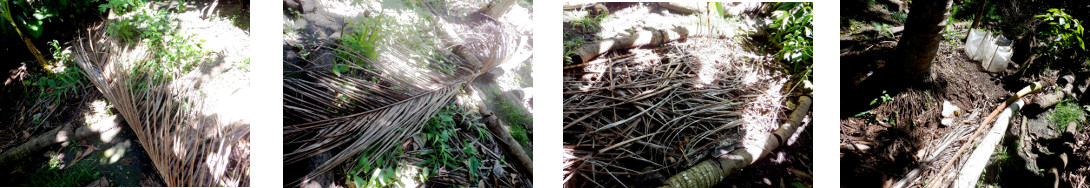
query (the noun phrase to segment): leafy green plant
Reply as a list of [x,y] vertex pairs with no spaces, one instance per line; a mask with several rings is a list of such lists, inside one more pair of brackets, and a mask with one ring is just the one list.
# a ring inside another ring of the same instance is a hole
[[777,10],[773,15],[773,22],[770,26],[773,30],[771,39],[774,44],[779,44],[782,48],[773,56],[777,59],[783,60],[786,64],[785,71],[790,74],[802,80],[812,80],[813,36],[813,26],[812,3],[808,2],[804,3],[796,2],[779,2],[775,4]]
[[[396,163],[396,156],[404,153],[399,147],[395,152],[378,154],[373,148],[369,147],[365,149],[356,165],[350,169],[346,175],[347,185],[352,188],[370,188],[393,187],[404,186],[398,177],[400,176],[401,172]],[[372,157],[377,157],[374,164],[370,164],[366,161]]]
[[150,58],[146,60],[137,62],[136,66],[132,69],[134,75],[148,75],[147,77],[141,76],[135,76],[131,81],[139,83],[133,87],[143,87],[150,83],[159,83],[169,81],[176,76],[187,73],[208,53],[200,47],[203,41],[197,41],[193,39],[193,35],[186,35],[177,31],[176,25],[170,22],[171,18],[164,10],[155,10],[141,6],[136,6],[133,15],[110,23],[106,29],[106,34],[121,38],[122,42],[133,44],[139,42],[145,42],[150,48]]
[[48,74],[36,75],[27,80],[25,84],[35,86],[38,90],[38,97],[58,101],[67,99],[78,94],[78,89],[85,85],[86,79],[80,72],[78,66],[68,59],[70,54],[62,52],[59,42],[54,40],[49,43],[52,48],[52,54],[54,59],[59,66],[52,74]]
[[1086,123],[1078,121],[1084,121],[1087,114],[1084,110],[1079,107],[1077,103],[1074,102],[1069,99],[1064,99],[1066,100],[1060,102],[1051,113],[1047,117],[1049,121],[1053,123],[1058,132],[1063,132],[1067,128],[1066,126],[1072,122],[1076,122],[1076,130],[1081,130],[1082,124]]
[[144,2],[141,0],[109,0],[108,4],[103,4],[98,6],[100,12],[105,13],[109,10],[112,10],[114,14],[121,15],[125,14],[134,10],[138,7],[143,6]]
[[881,103],[885,103],[894,99],[884,90],[882,92],[882,95],[879,96],[879,98],[876,98],[870,102],[870,105],[877,105],[880,99]]
[[462,113],[462,109],[457,105],[453,103],[444,107],[426,123],[423,132],[425,142],[431,149],[420,153],[424,160],[420,164],[430,169],[432,174],[437,174],[439,169],[448,168],[458,168],[463,165],[465,165],[471,176],[470,182],[475,182],[480,175],[480,152],[476,150],[472,144],[464,139],[459,139],[459,129],[457,125],[461,122],[467,124],[478,132],[478,138],[482,139],[489,138],[486,130],[480,121],[481,117],[470,117],[466,114]]
[[[348,23],[355,26],[353,30],[339,38],[342,45],[337,47],[340,48],[334,53],[339,56],[344,60],[354,60],[358,58],[354,55],[360,55],[367,60],[359,60],[351,62],[338,61],[333,67],[333,73],[337,75],[341,75],[352,70],[348,65],[353,65],[368,69],[374,69],[366,62],[369,62],[377,57],[378,53],[377,43],[384,37],[381,31],[382,27],[381,23],[382,17],[376,18],[363,18],[356,20],[352,20]],[[359,54],[350,54],[352,53],[361,53]]]
[[[569,39],[564,41],[563,45],[564,49],[564,65],[569,65],[573,64],[573,61],[570,56],[575,53],[575,48],[581,45],[587,41],[582,37],[583,36],[577,35],[575,36],[571,36],[574,38],[565,37],[565,39]],[[571,34],[566,32],[565,36],[566,35],[570,35]]]
[[586,17],[572,21],[571,24],[572,28],[576,29],[584,33],[595,32],[601,29],[600,22],[604,20],[609,14],[597,14],[597,15]]
[[1082,52],[1086,50],[1082,36],[1085,31],[1079,20],[1064,12],[1064,9],[1054,9],[1048,9],[1048,13],[1040,15],[1036,15],[1035,18],[1039,18],[1047,24],[1046,28],[1038,30],[1038,41],[1047,45],[1037,47],[1036,51],[1051,65],[1051,63],[1057,61],[1064,56],[1063,52],[1073,49],[1076,45]]

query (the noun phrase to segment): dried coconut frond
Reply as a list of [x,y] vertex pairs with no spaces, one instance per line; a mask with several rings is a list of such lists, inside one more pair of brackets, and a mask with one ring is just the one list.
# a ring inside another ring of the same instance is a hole
[[[297,68],[300,72],[290,72],[284,76],[285,121],[284,136],[286,147],[285,164],[297,163],[325,153],[333,154],[332,158],[323,162],[300,180],[292,180],[293,184],[309,181],[338,167],[349,167],[360,162],[359,154],[369,148],[378,153],[389,153],[421,132],[424,123],[452,100],[470,81],[507,60],[518,44],[513,31],[509,25],[491,22],[466,24],[470,23],[444,23],[465,29],[457,33],[443,33],[454,36],[443,39],[458,38],[449,49],[454,56],[450,59],[458,71],[451,75],[438,74],[406,75],[389,74],[390,70],[399,69],[399,62],[411,62],[414,51],[405,46],[394,44],[387,46],[378,59],[386,62],[375,62],[359,52],[336,47],[340,44],[318,47],[346,54],[347,57],[337,57],[340,62],[347,62],[350,74],[333,74],[331,67],[312,62]],[[374,66],[374,71],[357,66],[363,64]],[[370,158],[362,163],[374,164],[378,158]]]
[[131,46],[119,44],[116,39],[99,32],[103,25],[99,25],[89,30],[85,36],[81,36],[75,49],[75,61],[83,72],[108,101],[112,103],[136,134],[140,142],[167,186],[249,186],[249,124],[220,122],[216,116],[202,113],[203,99],[194,94],[193,87],[182,87],[184,83],[174,83],[168,79],[150,79],[157,69],[149,72],[133,71],[136,63],[144,62],[148,57],[148,48],[142,44]]

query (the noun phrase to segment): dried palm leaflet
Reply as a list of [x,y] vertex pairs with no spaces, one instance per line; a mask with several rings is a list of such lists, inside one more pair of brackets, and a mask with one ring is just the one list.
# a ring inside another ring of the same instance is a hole
[[[743,123],[743,105],[755,100],[760,92],[756,87],[747,87],[741,76],[750,70],[740,70],[741,65],[753,61],[737,61],[742,57],[721,53],[703,53],[697,46],[725,51],[723,43],[703,38],[688,39],[697,42],[682,44],[673,42],[646,54],[631,56],[623,55],[618,58],[600,58],[589,63],[583,71],[565,74],[564,147],[571,149],[565,180],[568,185],[624,185],[658,176],[674,174],[706,158],[713,149],[733,149],[742,142],[740,137],[746,133],[738,127]],[[724,58],[709,61],[707,56],[711,56]],[[773,113],[766,116],[777,116]]]

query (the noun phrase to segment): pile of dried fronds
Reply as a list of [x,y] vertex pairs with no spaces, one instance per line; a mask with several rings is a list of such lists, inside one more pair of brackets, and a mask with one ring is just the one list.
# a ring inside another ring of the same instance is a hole
[[[565,183],[571,186],[631,186],[635,183],[654,183],[655,179],[671,176],[707,158],[742,148],[743,142],[754,134],[766,134],[777,127],[782,81],[770,81],[759,77],[754,66],[759,66],[762,58],[738,49],[737,45],[714,39],[694,38],[685,43],[673,42],[655,50],[634,49],[632,54],[598,59],[589,63],[583,72],[565,72],[564,115],[564,140],[566,155]],[[742,128],[747,126],[758,126],[767,128]],[[761,93],[773,88],[771,93]]]
[[88,78],[115,107],[133,130],[167,186],[249,186],[249,124],[218,122],[216,115],[202,111],[204,104],[202,98],[195,94],[194,87],[183,81],[170,81],[176,79],[151,79],[157,75],[163,75],[160,70],[135,68],[147,60],[149,51],[146,45],[142,44],[131,45],[121,44],[117,38],[105,35],[101,30],[104,24],[92,28],[79,39],[74,49],[76,55],[74,59]]
[[[418,141],[408,143],[421,132],[424,123],[431,118],[443,107],[449,104],[479,75],[486,72],[507,59],[516,46],[517,41],[508,25],[488,21],[477,24],[465,25],[459,33],[445,33],[461,39],[451,42],[451,37],[443,36],[444,42],[450,46],[440,53],[457,68],[452,74],[421,74],[417,75],[391,74],[396,71],[404,71],[407,62],[414,62],[410,57],[420,56],[402,44],[382,44],[379,61],[373,61],[358,51],[346,50],[338,44],[326,44],[315,48],[348,54],[348,58],[337,55],[338,62],[305,62],[300,65],[285,63],[284,88],[284,118],[285,165],[300,164],[306,162],[315,163],[302,179],[288,178],[289,185],[313,182],[332,172],[347,172],[358,164],[376,164],[378,157],[360,158],[365,151],[380,154],[391,153],[412,143],[423,144]],[[337,75],[331,71],[334,66],[348,66],[351,70]],[[356,65],[367,65],[373,68],[365,68]],[[361,176],[360,171],[350,176]]]

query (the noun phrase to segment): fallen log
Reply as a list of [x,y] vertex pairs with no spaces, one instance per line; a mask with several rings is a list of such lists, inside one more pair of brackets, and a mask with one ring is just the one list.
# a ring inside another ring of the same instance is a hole
[[937,181],[932,181],[928,188],[935,188],[940,185],[950,185],[945,183],[944,173],[954,164],[965,150],[972,145],[972,143],[983,131],[999,113],[1009,105],[1026,95],[1040,91],[1041,87],[1040,84],[1035,82],[1024,88],[1014,95],[1008,98],[1005,102],[1000,104],[993,112],[989,114],[979,126],[975,133],[966,141],[954,155],[941,169],[937,174],[939,175]]
[[482,115],[486,116],[485,123],[488,128],[496,138],[500,139],[503,144],[509,153],[513,154],[518,161],[520,165],[526,169],[526,173],[532,177],[533,173],[533,161],[525,152],[518,141],[514,139],[506,129],[507,125],[503,121],[499,120],[497,115],[496,115],[484,105],[482,103],[479,110]]
[[638,47],[643,46],[651,46],[665,44],[665,43],[689,37],[689,28],[679,26],[672,29],[639,30],[626,36],[612,38],[589,42],[580,46],[575,49],[574,53],[570,55],[575,64],[581,64],[585,63],[601,54],[611,51]]
[[89,126],[82,126],[78,128],[74,128],[70,125],[66,125],[58,127],[34,137],[19,145],[0,154],[0,167],[28,157],[46,148],[54,145],[72,141],[88,139],[105,132],[110,131],[120,131],[120,127],[112,123],[100,123]]
[[702,10],[706,10],[708,8],[706,4],[699,2],[657,2],[656,4],[659,6],[675,12],[681,14],[691,14],[696,13]]
[[714,159],[705,160],[690,168],[667,179],[663,188],[697,188],[712,187],[720,182],[726,177],[755,162],[783,144],[795,132],[809,112],[813,101],[807,96],[802,96],[799,100],[798,108],[791,114],[786,122],[766,139],[766,143],[763,148],[755,148],[735,149],[730,153]]

